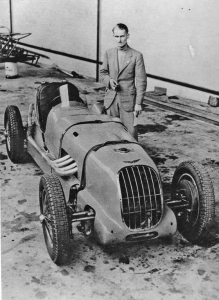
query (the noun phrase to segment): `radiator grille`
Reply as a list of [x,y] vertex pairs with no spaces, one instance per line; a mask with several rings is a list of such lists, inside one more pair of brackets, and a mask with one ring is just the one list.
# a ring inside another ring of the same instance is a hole
[[145,166],[130,166],[124,168],[120,170],[118,174],[121,196],[121,207],[122,217],[127,227],[133,230],[149,229],[158,224],[161,218],[162,214],[162,192],[159,179],[157,174],[152,168]]

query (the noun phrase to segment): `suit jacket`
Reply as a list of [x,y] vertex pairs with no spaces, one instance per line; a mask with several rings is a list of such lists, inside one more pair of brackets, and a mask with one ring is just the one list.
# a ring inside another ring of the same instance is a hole
[[[104,55],[103,65],[100,71],[100,81],[106,85],[106,92],[104,100],[104,104],[106,109],[110,107],[116,95],[119,94],[121,104],[124,110],[129,112],[134,110],[134,104],[141,104],[146,90],[147,82],[145,67],[143,57],[141,53],[133,49],[128,46],[125,57],[123,66],[119,72],[118,63],[118,49],[114,48],[107,50]],[[116,80],[119,84],[118,91],[115,91],[110,88],[110,79]]]

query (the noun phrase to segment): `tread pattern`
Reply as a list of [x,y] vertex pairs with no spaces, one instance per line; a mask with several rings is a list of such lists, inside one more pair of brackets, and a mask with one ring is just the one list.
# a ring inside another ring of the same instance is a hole
[[10,148],[8,148],[8,145],[6,141],[6,144],[7,152],[10,159],[13,163],[20,163],[24,161],[26,157],[27,154],[24,148],[24,143],[25,137],[24,130],[23,128],[21,115],[19,110],[17,106],[9,106],[6,108],[5,115],[5,128],[7,123],[8,123],[8,129],[10,137]]
[[172,183],[173,189],[176,184],[179,177],[184,173],[188,173],[192,176],[196,183],[199,195],[199,214],[197,217],[197,222],[192,227],[190,223],[179,224],[178,230],[187,240],[194,243],[199,244],[206,235],[213,220],[215,215],[215,198],[213,185],[210,177],[207,171],[204,166],[196,162],[192,161],[185,161],[180,164],[177,168],[174,174]]
[[[57,265],[61,265],[66,263],[70,259],[71,253],[71,248],[70,229],[69,222],[67,214],[67,210],[64,196],[60,182],[56,174],[48,174],[50,175],[45,175],[41,177],[40,186],[40,200],[41,214],[42,212],[43,202],[42,195],[42,191],[45,190],[48,203],[48,210],[50,213],[52,230],[53,238],[53,247],[51,248],[48,244],[45,237],[47,248],[51,258]],[[44,229],[44,237],[45,235],[45,227]]]

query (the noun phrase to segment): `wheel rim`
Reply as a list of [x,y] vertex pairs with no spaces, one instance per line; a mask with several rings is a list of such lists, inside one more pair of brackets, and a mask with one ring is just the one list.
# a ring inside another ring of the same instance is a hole
[[48,203],[47,195],[45,190],[43,190],[42,195],[42,205],[41,212],[44,217],[45,217],[42,223],[44,234],[47,246],[52,249],[54,244],[53,243],[53,239],[52,224],[50,211]]
[[199,193],[197,185],[193,177],[188,173],[183,173],[179,178],[177,184],[177,189],[179,192],[180,199],[187,202],[188,206],[184,212],[183,217],[187,224],[194,226],[197,222],[199,217],[200,208],[200,204]]
[[10,152],[11,148],[10,141],[10,132],[9,125],[9,121],[7,121],[6,124],[5,133],[6,141],[6,145],[9,152]]

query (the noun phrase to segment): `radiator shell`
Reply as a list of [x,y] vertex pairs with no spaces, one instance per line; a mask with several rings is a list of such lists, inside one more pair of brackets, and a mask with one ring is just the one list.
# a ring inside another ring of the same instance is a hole
[[119,171],[118,178],[118,184],[120,192],[120,198],[122,219],[128,228],[135,231],[143,229],[151,229],[157,226],[160,222],[162,217],[163,211],[163,197],[161,183],[159,179],[158,175],[155,170],[150,167],[142,165],[131,166],[125,167]]

